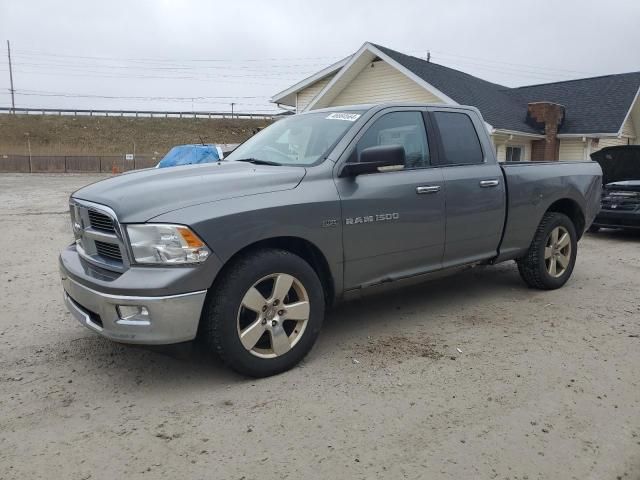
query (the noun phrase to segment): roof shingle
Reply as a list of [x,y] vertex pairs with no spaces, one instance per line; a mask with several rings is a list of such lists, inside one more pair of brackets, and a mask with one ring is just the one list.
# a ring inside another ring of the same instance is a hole
[[489,82],[457,70],[407,55],[379,45],[373,45],[379,50],[460,104],[475,106],[480,110],[485,120],[495,128],[530,133],[542,133],[526,123],[527,104],[531,102],[548,101],[565,105],[565,120],[558,133],[618,133],[640,87],[640,72],[629,73],[513,88]]

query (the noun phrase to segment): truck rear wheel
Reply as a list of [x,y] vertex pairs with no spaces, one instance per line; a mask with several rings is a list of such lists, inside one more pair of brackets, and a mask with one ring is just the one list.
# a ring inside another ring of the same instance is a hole
[[239,373],[255,377],[265,377],[286,371],[296,365],[311,349],[318,335],[324,316],[324,294],[321,282],[312,267],[300,257],[285,250],[265,249],[248,253],[230,265],[209,292],[201,321],[201,338],[209,348],[215,351],[228,366]]
[[517,260],[519,272],[522,278],[530,287],[547,290],[560,288],[564,285],[571,275],[574,267],[577,253],[577,235],[572,221],[565,214],[554,212],[547,212],[544,216],[537,229],[532,242],[525,256]]

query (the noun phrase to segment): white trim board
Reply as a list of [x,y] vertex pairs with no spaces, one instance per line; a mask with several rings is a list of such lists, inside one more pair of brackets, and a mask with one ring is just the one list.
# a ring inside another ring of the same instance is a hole
[[557,134],[557,138],[561,139],[565,138],[569,139],[570,138],[619,138],[622,136],[617,133],[579,133],[575,134]]
[[640,94],[640,87],[637,91],[633,101],[632,101],[629,109],[626,115],[625,116],[623,121],[618,132],[618,137],[622,137],[622,132],[624,128],[624,126],[632,112],[634,106],[637,101]]
[[492,135],[510,135],[517,136],[526,137],[534,139],[542,139],[546,138],[545,135],[522,132],[513,130],[500,129],[496,129],[491,132]]

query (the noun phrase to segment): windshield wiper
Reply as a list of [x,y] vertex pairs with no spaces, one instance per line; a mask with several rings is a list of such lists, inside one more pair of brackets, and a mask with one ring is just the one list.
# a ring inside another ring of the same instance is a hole
[[254,164],[259,165],[282,166],[282,164],[275,162],[253,158],[245,158],[236,160],[233,161],[241,162],[245,162]]

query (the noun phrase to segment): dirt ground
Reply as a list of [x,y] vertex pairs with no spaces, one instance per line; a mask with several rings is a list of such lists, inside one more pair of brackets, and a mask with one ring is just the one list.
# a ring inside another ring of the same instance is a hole
[[69,479],[157,478],[212,479],[374,479],[640,479],[640,236],[611,231],[585,237],[580,244],[575,275],[563,289],[550,292],[530,291],[520,280],[514,264],[472,269],[449,277],[351,301],[330,312],[317,345],[299,368],[262,381],[242,378],[188,345],[152,349],[114,344],[89,332],[67,314],[62,302],[56,255],[71,238],[66,199],[73,190],[98,178],[87,176],[0,175],[0,479],[64,478]]

